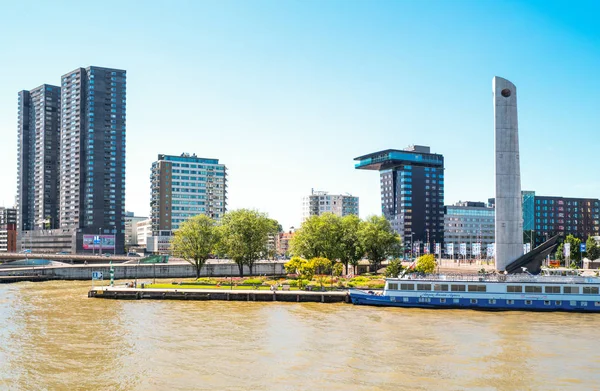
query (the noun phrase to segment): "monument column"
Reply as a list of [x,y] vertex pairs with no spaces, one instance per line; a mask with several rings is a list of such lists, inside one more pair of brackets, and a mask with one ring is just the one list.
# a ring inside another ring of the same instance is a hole
[[517,94],[516,87],[508,80],[498,77],[493,78],[495,145],[495,254],[496,271],[504,271],[506,266],[523,254],[523,229],[518,132],[517,101]]

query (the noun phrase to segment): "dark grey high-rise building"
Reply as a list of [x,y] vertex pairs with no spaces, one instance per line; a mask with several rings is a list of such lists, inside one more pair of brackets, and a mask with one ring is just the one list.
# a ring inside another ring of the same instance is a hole
[[59,223],[59,206],[58,202],[59,186],[59,154],[60,132],[60,87],[45,84],[32,90],[19,92],[18,103],[18,146],[17,231],[57,228]]
[[79,68],[62,76],[61,91],[62,110],[61,123],[60,168],[61,185],[60,190],[60,228],[78,228],[83,234],[92,234],[115,235],[116,253],[122,253],[124,246],[125,180],[126,102],[126,70],[93,67]]
[[429,147],[415,145],[402,150],[386,150],[355,158],[359,162],[355,165],[356,169],[378,170],[380,174],[382,213],[391,224],[394,229],[401,235],[406,252],[410,251],[413,242],[413,252],[434,252],[433,244],[439,244],[442,249],[444,234],[444,159],[442,155],[431,153]]

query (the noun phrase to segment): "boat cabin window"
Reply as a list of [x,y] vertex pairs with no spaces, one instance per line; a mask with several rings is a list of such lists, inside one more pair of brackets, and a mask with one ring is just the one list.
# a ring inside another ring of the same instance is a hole
[[525,286],[525,292],[528,293],[542,293],[542,287],[540,286]]
[[563,293],[568,294],[566,293],[574,294],[578,294],[579,292],[579,287],[573,286],[567,286],[563,287]]
[[545,286],[545,293],[556,293],[560,294],[561,293],[560,286]]
[[468,291],[471,292],[486,292],[486,286],[484,285],[468,285]]
[[507,287],[507,292],[510,293],[522,293],[522,286],[518,285],[510,285],[508,286]]
[[599,288],[597,287],[589,287],[585,286],[587,287],[583,287],[583,293],[586,294],[598,294],[599,292]]
[[410,284],[402,283],[400,285],[400,289],[403,290],[414,290],[414,284]]
[[451,291],[456,292],[464,292],[466,287],[464,286],[466,285],[451,285]]
[[434,291],[448,291],[448,284],[434,284]]
[[397,290],[398,288],[398,284],[396,283],[388,283],[388,289],[391,290]]
[[422,291],[431,291],[431,284],[417,284],[417,290]]

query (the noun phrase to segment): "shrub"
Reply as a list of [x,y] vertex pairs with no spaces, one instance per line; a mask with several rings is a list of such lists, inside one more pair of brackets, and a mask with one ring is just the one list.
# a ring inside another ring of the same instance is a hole
[[283,285],[289,285],[291,287],[297,287],[298,285],[298,281],[296,280],[284,280],[280,283]]
[[262,285],[263,283],[263,279],[259,278],[248,278],[242,282],[242,285]]
[[358,276],[353,278],[349,281],[356,283],[355,284],[361,285],[359,284],[365,284],[371,280],[370,278],[363,276]]
[[386,277],[398,277],[398,275],[402,272],[403,268],[399,259],[395,259],[391,261],[390,261],[386,268],[385,273],[384,273]]
[[196,285],[197,284],[210,285],[215,285],[217,284],[217,280],[211,278],[203,277],[204,278],[199,278],[195,280]]

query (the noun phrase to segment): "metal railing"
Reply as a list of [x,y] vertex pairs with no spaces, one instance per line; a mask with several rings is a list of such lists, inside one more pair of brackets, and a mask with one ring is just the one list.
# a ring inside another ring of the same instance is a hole
[[403,277],[396,280],[401,281],[428,281],[451,282],[497,282],[520,283],[551,283],[574,284],[600,284],[600,277],[571,276],[557,276],[535,275],[520,274],[516,275],[490,274],[483,275],[465,274],[430,274],[426,275],[414,274],[408,274]]

